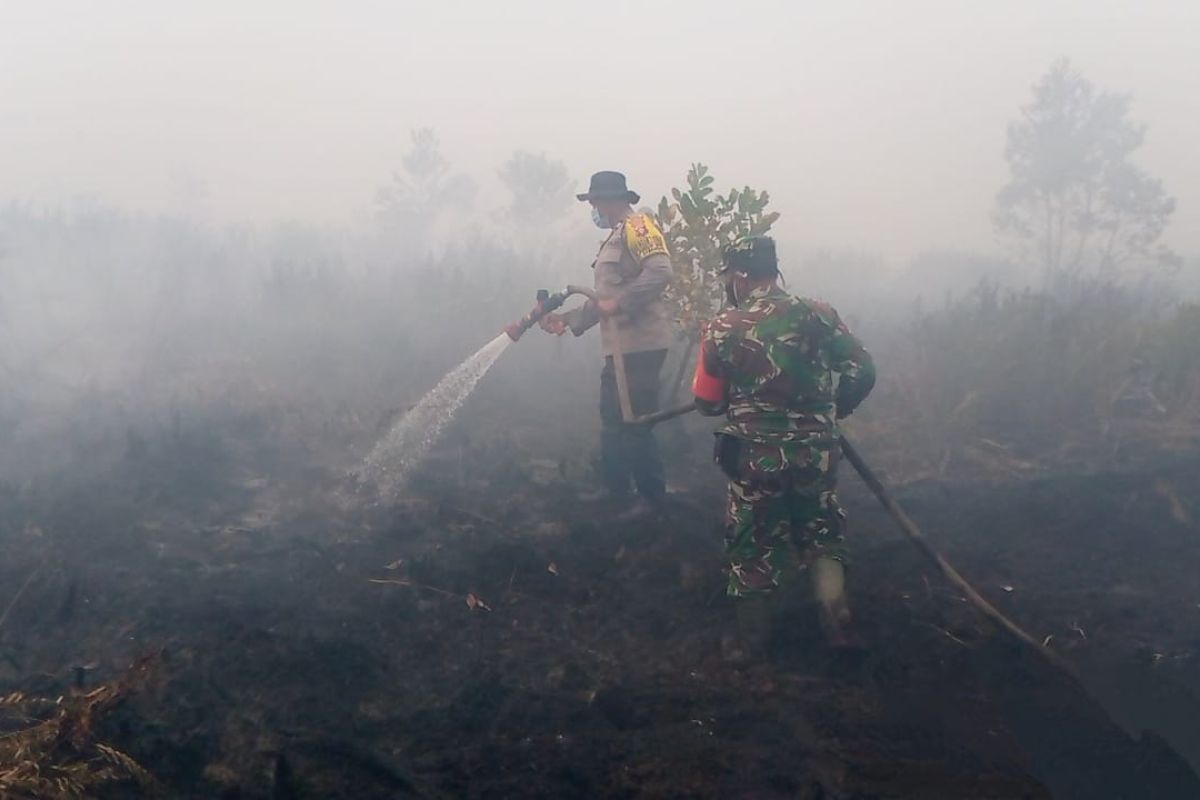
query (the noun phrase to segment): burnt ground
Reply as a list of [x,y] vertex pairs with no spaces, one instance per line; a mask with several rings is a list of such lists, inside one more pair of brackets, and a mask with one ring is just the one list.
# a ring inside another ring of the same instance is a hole
[[869,655],[853,663],[823,649],[803,586],[787,595],[772,665],[740,671],[721,661],[719,639],[733,619],[722,590],[718,483],[701,453],[690,452],[664,521],[624,528],[575,498],[584,481],[572,465],[538,458],[504,432],[442,449],[394,506],[352,492],[340,465],[253,415],[174,422],[139,431],[84,455],[60,476],[0,488],[0,608],[33,576],[0,630],[0,690],[56,695],[81,676],[88,685],[110,680],[138,655],[163,650],[161,678],[103,721],[102,736],[150,768],[173,798],[574,798],[1200,798],[1200,593],[1194,577],[1200,551],[1191,498],[1200,497],[1200,459],[1171,458],[1133,469],[965,485],[947,481],[908,486],[898,496],[932,539],[988,597],[1084,670],[1082,688],[1011,644],[977,617],[896,532],[852,474],[842,477],[857,552],[851,593]]

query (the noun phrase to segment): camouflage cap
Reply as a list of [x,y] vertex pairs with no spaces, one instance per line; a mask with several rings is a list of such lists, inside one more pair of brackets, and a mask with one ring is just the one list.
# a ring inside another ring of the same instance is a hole
[[739,239],[724,248],[722,252],[723,272],[730,270],[744,272],[751,277],[760,278],[773,277],[778,274],[778,263],[774,239],[768,236],[747,236]]

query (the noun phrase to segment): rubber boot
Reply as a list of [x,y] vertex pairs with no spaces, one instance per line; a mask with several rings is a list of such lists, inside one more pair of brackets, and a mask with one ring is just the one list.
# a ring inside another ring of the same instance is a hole
[[849,647],[854,648],[861,646],[849,629],[851,617],[845,592],[845,568],[841,561],[824,556],[817,558],[810,566],[814,596],[818,604],[821,625],[830,646],[836,649]]
[[768,593],[756,593],[737,598],[736,612],[740,644],[747,661],[753,663],[765,663],[768,659],[773,630],[772,595]]

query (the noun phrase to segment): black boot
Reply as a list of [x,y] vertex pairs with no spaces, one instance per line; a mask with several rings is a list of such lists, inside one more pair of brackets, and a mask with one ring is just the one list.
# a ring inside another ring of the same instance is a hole
[[728,637],[723,642],[723,649],[726,660],[739,665],[762,664],[768,660],[773,630],[772,618],[773,612],[771,595],[766,593],[756,593],[737,598],[735,607],[737,622],[737,637]]

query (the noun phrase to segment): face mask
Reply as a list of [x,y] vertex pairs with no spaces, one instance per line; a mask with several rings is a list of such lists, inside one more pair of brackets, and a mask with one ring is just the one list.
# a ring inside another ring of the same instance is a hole
[[592,220],[597,227],[603,229],[611,229],[611,225],[605,215],[600,212],[598,208],[594,207],[592,209]]

